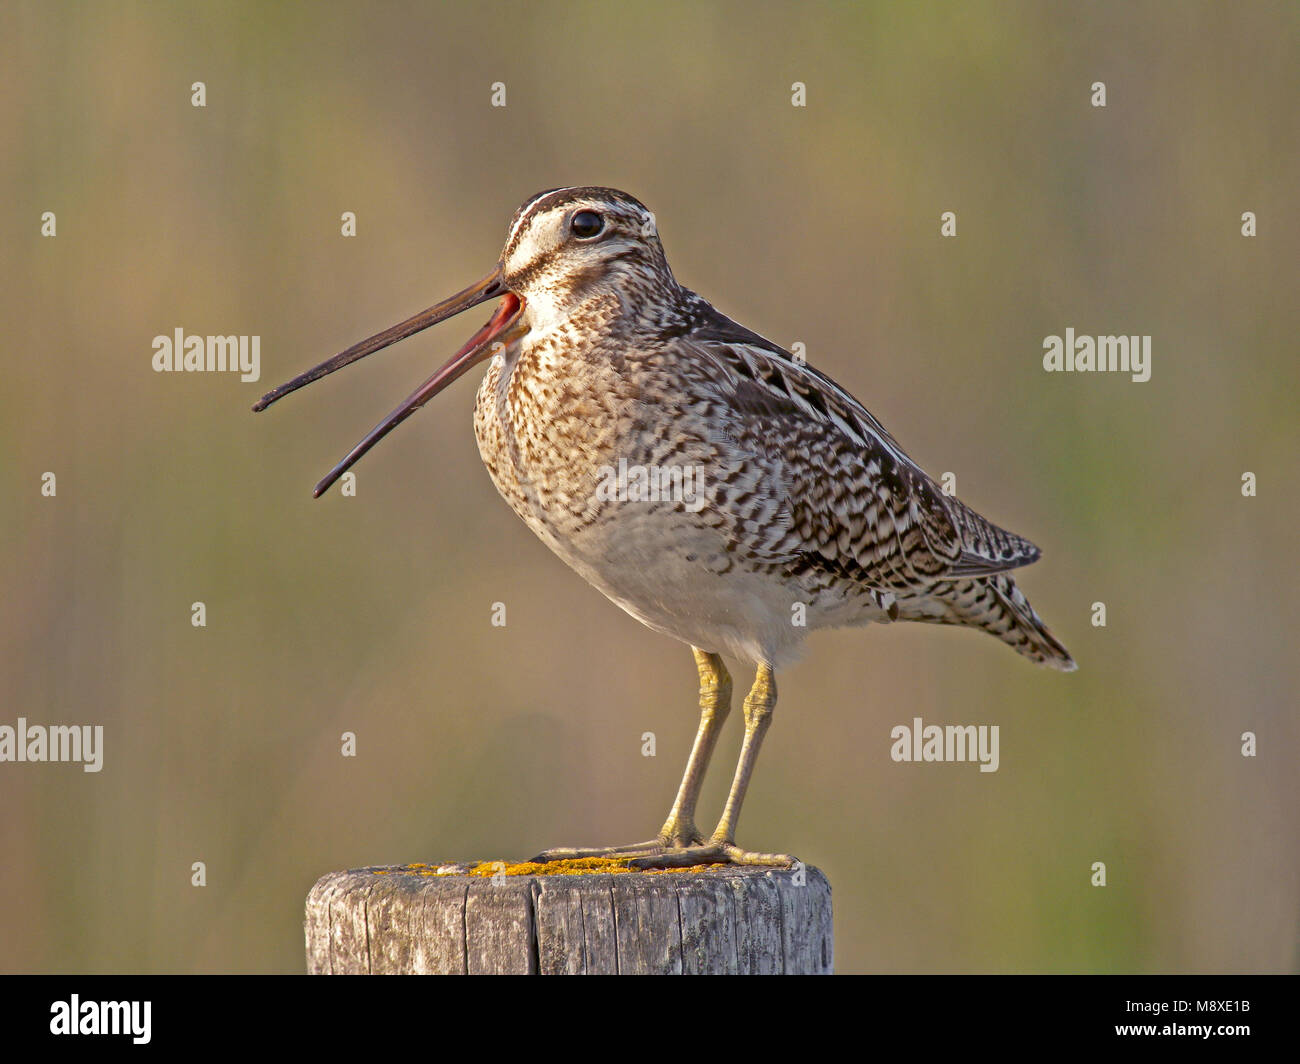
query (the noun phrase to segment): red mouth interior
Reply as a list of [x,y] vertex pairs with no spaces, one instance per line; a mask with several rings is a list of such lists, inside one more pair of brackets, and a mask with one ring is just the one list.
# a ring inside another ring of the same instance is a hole
[[522,305],[520,300],[514,293],[506,292],[503,296],[493,316],[486,327],[482,343],[489,343],[513,321],[521,309]]
[[506,292],[490,320],[473,334],[436,376],[441,379],[442,373],[455,367],[457,371],[448,381],[489,355],[494,354],[488,348],[494,338],[506,329],[517,317],[521,309],[521,301],[512,293]]

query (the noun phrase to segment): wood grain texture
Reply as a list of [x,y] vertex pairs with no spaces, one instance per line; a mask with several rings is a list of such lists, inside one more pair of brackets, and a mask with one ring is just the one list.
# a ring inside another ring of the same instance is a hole
[[813,866],[794,871],[730,868],[654,873],[502,876],[436,875],[402,865],[330,873],[317,882],[307,898],[305,929],[308,973],[318,974],[830,974],[833,962],[831,891],[825,876]]

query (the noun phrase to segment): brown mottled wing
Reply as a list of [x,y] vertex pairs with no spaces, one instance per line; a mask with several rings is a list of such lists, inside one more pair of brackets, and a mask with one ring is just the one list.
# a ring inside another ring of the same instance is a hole
[[[950,579],[988,576],[1032,563],[1041,553],[1032,543],[996,526],[948,495],[906,455],[885,428],[855,399],[827,377],[768,343],[724,342],[716,329],[706,338],[693,337],[690,341],[724,406],[723,423],[734,453],[760,465],[767,474],[743,490],[730,490],[719,502],[734,511],[737,538],[770,560],[813,567],[886,590],[903,591]],[[753,527],[765,509],[769,518],[763,531]]]

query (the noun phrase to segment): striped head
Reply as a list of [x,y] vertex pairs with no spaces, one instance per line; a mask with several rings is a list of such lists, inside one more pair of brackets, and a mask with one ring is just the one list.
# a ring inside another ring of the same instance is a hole
[[549,190],[533,196],[518,209],[512,221],[500,261],[502,284],[520,298],[528,326],[542,332],[565,320],[582,304],[600,295],[616,297],[624,314],[643,316],[645,308],[674,303],[679,291],[659,240],[654,215],[634,197],[615,189],[589,186]]
[[[486,276],[455,295],[364,340],[265,394],[253,407],[261,411],[289,393],[411,335],[486,302],[500,300],[491,318],[442,366],[358,444],[317,484],[314,494],[319,496],[384,436],[465,372],[527,337],[561,326],[569,319],[610,332],[654,329],[681,322],[685,294],[671,275],[657,234],[653,214],[629,194],[603,187],[574,187],[546,191],[531,198],[515,213],[500,260]],[[583,318],[577,311],[597,305],[600,310]]]

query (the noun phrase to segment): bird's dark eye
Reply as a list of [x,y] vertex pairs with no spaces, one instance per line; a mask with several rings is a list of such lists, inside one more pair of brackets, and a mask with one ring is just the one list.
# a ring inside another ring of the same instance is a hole
[[571,230],[576,237],[583,239],[588,239],[596,236],[603,230],[605,222],[600,214],[591,210],[582,210],[575,213],[571,220]]

